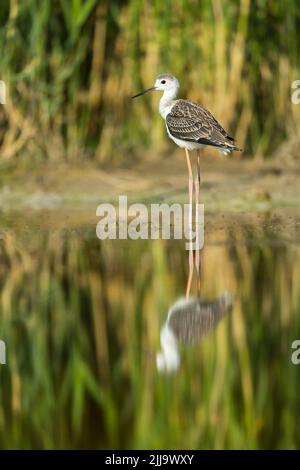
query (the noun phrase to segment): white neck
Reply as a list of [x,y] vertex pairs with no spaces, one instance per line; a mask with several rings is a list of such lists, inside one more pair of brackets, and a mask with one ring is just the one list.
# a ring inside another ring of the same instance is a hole
[[163,95],[160,100],[159,107],[159,111],[164,120],[165,119],[167,115],[171,110],[174,104],[174,101],[176,97],[178,92],[178,89],[179,88],[175,87],[164,91]]
[[161,342],[162,350],[157,356],[157,366],[159,371],[171,372],[178,370],[180,363],[180,356],[179,352],[176,338],[174,334],[170,328],[166,324],[161,331]]

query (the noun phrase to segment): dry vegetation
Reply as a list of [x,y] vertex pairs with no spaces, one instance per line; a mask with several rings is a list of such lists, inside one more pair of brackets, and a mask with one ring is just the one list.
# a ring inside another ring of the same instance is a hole
[[99,162],[111,161],[122,162],[129,152],[139,155],[149,144],[156,154],[167,147],[162,121],[157,114],[157,97],[146,98],[133,106],[128,98],[134,92],[151,85],[157,72],[168,71],[178,76],[182,83],[182,95],[202,103],[211,110],[236,137],[247,154],[269,155],[280,143],[297,133],[300,120],[300,107],[291,104],[291,82],[299,77],[299,52],[300,10],[296,0],[241,0],[234,2],[219,0],[157,0],[153,2],[145,0],[118,1],[76,0],[10,0],[2,0],[0,15],[0,77],[8,84],[8,97],[6,107],[1,106],[0,149],[1,160],[14,159],[27,154],[33,162],[38,160],[75,162],[89,159]]

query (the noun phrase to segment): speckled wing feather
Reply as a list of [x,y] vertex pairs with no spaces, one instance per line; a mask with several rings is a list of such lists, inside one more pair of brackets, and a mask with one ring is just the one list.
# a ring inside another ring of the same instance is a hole
[[170,309],[168,321],[168,325],[172,330],[180,344],[192,344],[198,341],[204,336],[214,329],[220,321],[232,307],[232,297],[228,294],[224,294],[224,295],[212,301],[200,300],[199,298],[193,297],[179,301]]
[[239,150],[234,144],[234,139],[230,137],[209,111],[202,107],[196,104],[186,100],[177,100],[171,111],[166,118],[166,124],[169,131],[173,137],[187,141],[199,143],[227,149],[230,150]]

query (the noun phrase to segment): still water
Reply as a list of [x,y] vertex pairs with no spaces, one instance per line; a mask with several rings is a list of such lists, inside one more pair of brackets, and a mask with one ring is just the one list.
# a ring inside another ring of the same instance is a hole
[[2,217],[0,248],[0,339],[6,344],[6,365],[0,365],[0,448],[200,448],[300,448],[300,367],[291,363],[291,343],[300,337],[300,210],[283,212],[243,214],[205,215],[205,241],[198,264],[191,262],[183,240],[99,241],[94,233],[97,221],[73,222],[63,216],[58,220],[50,213],[24,223],[24,217]]

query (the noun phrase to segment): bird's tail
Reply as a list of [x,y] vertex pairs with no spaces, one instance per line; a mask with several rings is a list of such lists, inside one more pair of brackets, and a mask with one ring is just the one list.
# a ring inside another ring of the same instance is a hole
[[241,152],[244,150],[240,148],[239,148],[234,145],[227,145],[222,147],[221,146],[220,150],[223,154],[227,155],[232,153],[233,151],[237,151]]

